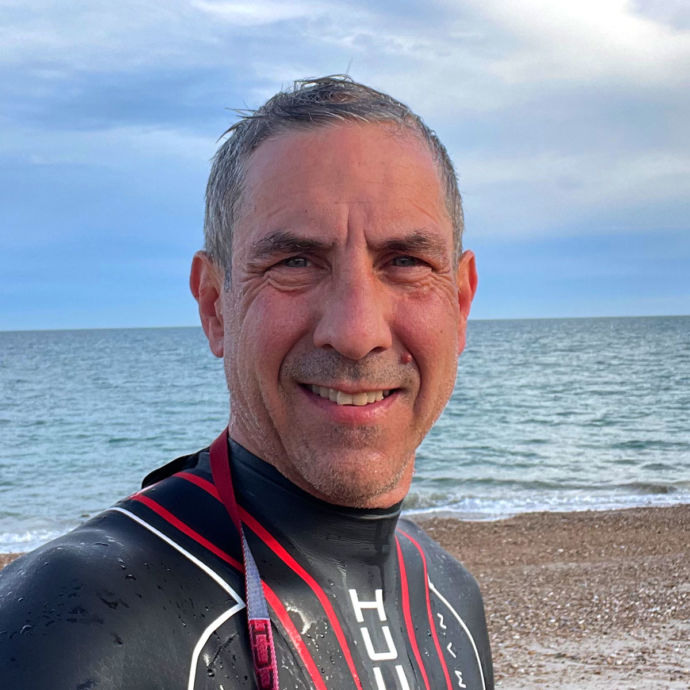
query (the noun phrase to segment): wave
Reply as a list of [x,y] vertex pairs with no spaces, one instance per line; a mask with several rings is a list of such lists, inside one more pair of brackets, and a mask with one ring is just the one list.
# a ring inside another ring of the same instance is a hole
[[604,495],[578,494],[572,493],[529,495],[506,497],[467,496],[459,500],[433,503],[427,502],[422,497],[404,504],[404,513],[412,518],[416,515],[453,517],[464,520],[494,520],[508,518],[522,513],[545,512],[570,512],[610,510],[645,507],[661,507],[677,505],[690,504],[690,491],[639,494],[629,493],[611,493]]
[[20,553],[30,551],[63,534],[66,530],[57,528],[51,529],[26,530],[14,533],[12,532],[0,532],[0,553]]

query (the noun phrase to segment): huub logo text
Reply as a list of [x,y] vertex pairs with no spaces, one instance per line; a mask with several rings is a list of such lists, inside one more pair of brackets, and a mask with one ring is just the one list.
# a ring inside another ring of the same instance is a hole
[[[386,625],[387,617],[383,602],[383,593],[381,589],[375,589],[375,601],[364,601],[360,599],[355,589],[348,589],[357,622],[361,624],[360,631],[366,652],[370,660],[377,663],[373,668],[373,672],[377,685],[375,690],[387,690],[381,669],[380,662],[392,662],[398,658],[398,653],[388,625]],[[394,664],[398,687],[402,690],[411,690],[403,666],[399,664]],[[375,649],[372,639],[372,632],[376,629],[380,630],[381,634],[374,637],[383,637],[384,643],[380,649]],[[364,610],[374,612],[378,615],[367,614],[369,628],[365,622]]]

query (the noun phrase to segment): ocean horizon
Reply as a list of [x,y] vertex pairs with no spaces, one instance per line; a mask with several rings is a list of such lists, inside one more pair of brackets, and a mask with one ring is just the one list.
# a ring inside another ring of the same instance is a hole
[[[570,511],[690,503],[690,316],[469,320],[467,348],[459,360],[457,382],[449,405],[418,451],[415,478],[404,508],[409,514],[434,513],[475,520],[495,519],[520,513],[545,510]],[[228,402],[222,363],[211,355],[200,327],[155,327],[17,331],[0,331],[0,552],[29,550],[72,528],[138,488],[145,473],[175,458],[206,446],[227,424]]]

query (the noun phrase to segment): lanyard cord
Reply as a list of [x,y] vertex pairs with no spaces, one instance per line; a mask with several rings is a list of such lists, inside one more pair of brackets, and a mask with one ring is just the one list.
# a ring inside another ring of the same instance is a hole
[[259,690],[279,690],[277,665],[270,618],[260,575],[244,533],[235,496],[232,480],[229,457],[229,437],[227,427],[210,446],[210,461],[213,479],[221,499],[241,538],[244,567],[249,636],[255,674]]

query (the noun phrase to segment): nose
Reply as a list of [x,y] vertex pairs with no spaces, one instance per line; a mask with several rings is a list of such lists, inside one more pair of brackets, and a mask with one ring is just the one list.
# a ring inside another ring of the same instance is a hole
[[339,276],[334,276],[320,306],[320,317],[314,332],[314,343],[316,347],[332,348],[348,359],[356,361],[362,359],[370,353],[390,348],[392,344],[392,335],[390,321],[391,304],[385,288],[379,281],[371,270],[348,270]]

